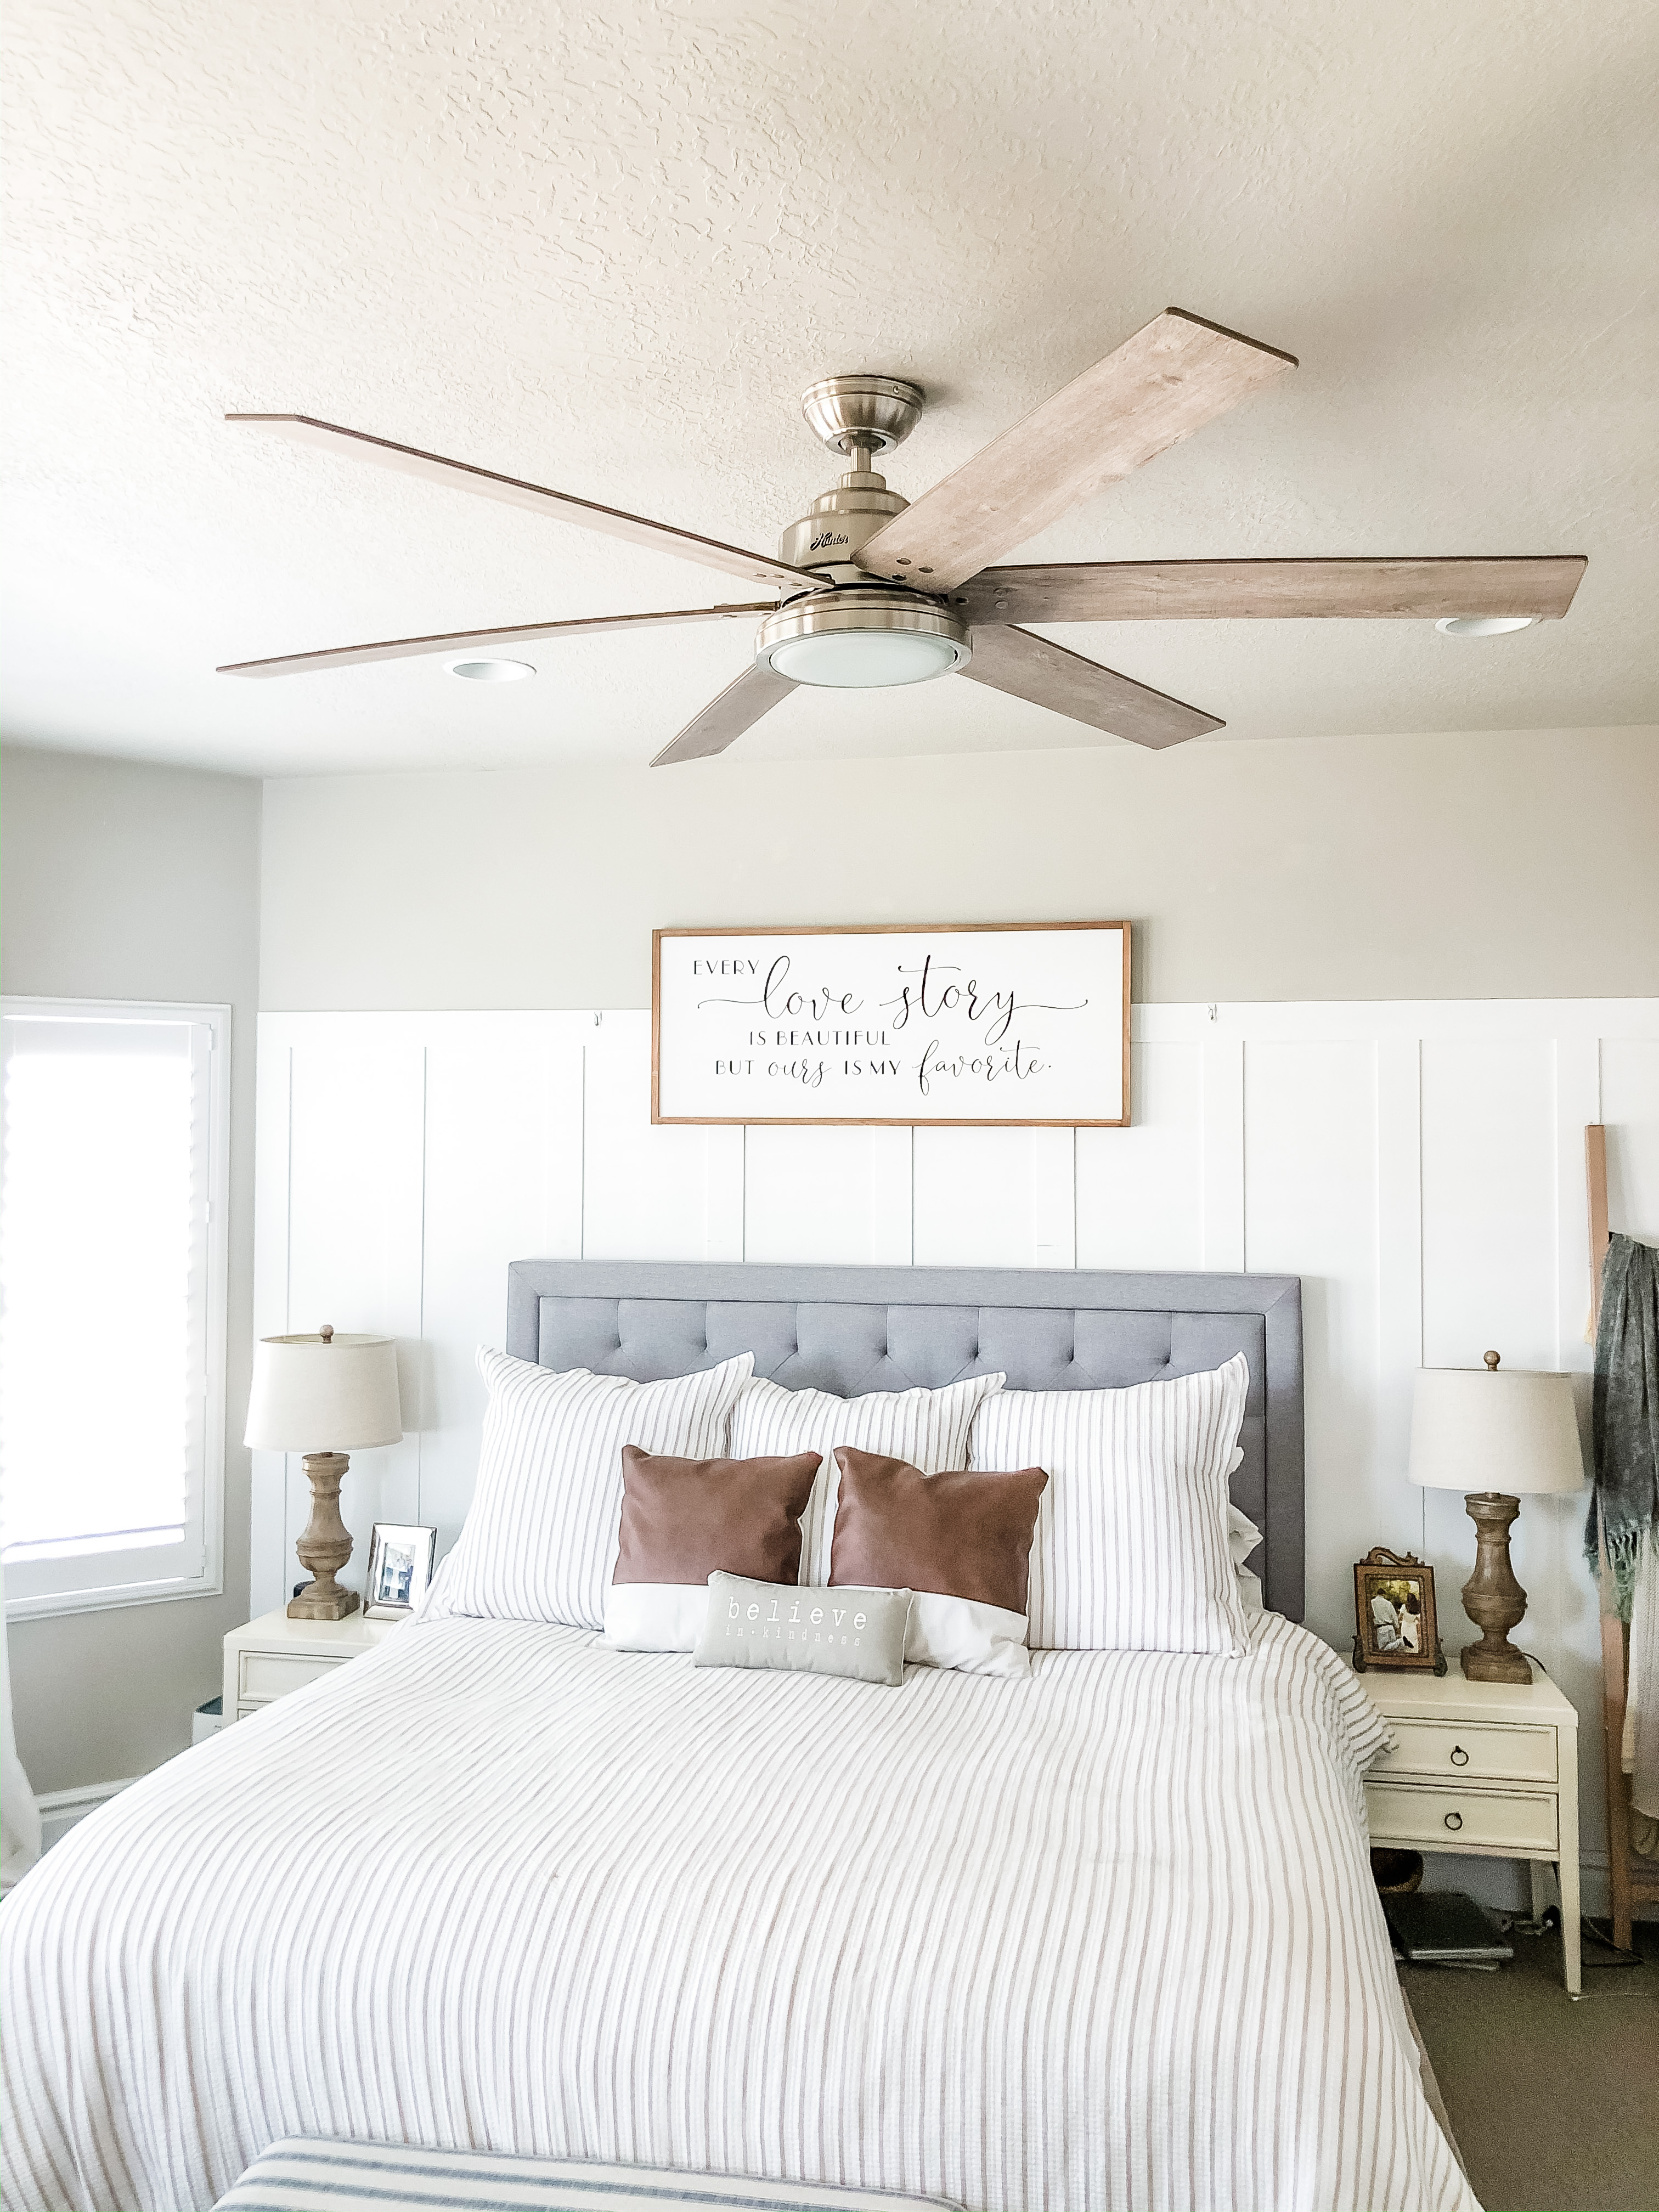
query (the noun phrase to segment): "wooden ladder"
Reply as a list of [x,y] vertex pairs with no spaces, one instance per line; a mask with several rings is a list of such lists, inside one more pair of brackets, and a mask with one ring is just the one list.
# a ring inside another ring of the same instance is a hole
[[[1635,1856],[1630,1841],[1630,1783],[1623,1770],[1622,1747],[1626,1705],[1628,1632],[1615,1610],[1612,1578],[1604,1570],[1600,1579],[1604,1701],[1604,1750],[1613,1942],[1623,1951],[1632,1948],[1633,1905],[1659,1901],[1659,1863]],[[1592,1335],[1599,1327],[1601,1279],[1609,1239],[1605,1125],[1589,1125],[1585,1133],[1592,1292],[1591,1316]]]

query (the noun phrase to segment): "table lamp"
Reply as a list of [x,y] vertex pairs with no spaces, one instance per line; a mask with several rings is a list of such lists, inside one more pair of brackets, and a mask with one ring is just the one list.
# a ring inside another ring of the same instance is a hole
[[286,1335],[263,1340],[258,1344],[245,1442],[250,1449],[302,1453],[312,1493],[312,1515],[296,1545],[298,1558],[314,1579],[286,1607],[290,1619],[338,1620],[359,1607],[358,1594],[338,1587],[335,1576],[350,1558],[354,1544],[339,1513],[338,1498],[350,1450],[398,1443],[402,1434],[394,1340],[384,1336],[337,1334],[326,1323],[315,1335]]
[[1520,1494],[1572,1492],[1583,1486],[1583,1466],[1569,1375],[1553,1372],[1499,1370],[1500,1354],[1488,1350],[1481,1370],[1422,1370],[1416,1377],[1408,1477],[1419,1486],[1462,1491],[1477,1533],[1476,1568],[1462,1592],[1466,1613],[1482,1634],[1462,1652],[1462,1672],[1468,1680],[1526,1683],[1533,1678],[1528,1660],[1507,1638],[1526,1612],[1527,1596],[1511,1569],[1509,1531],[1520,1510]]

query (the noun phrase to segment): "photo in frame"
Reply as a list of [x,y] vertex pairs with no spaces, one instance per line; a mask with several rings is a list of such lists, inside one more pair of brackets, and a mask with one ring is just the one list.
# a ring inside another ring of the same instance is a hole
[[1356,1631],[1352,1661],[1356,1669],[1418,1670],[1444,1675],[1448,1666],[1438,1641],[1433,1569],[1410,1553],[1401,1554],[1378,1546],[1355,1566]]
[[365,1618],[398,1619],[406,1618],[421,1601],[431,1580],[435,1556],[436,1528],[416,1525],[375,1523],[373,1528],[364,1601]]

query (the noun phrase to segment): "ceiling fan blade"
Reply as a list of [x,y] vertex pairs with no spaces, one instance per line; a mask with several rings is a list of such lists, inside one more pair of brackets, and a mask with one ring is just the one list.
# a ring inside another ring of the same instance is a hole
[[1067,510],[1126,476],[1296,364],[1294,357],[1171,307],[1004,433],[880,529],[855,556],[866,572],[933,592],[952,591],[1001,553],[1030,539]]
[[819,580],[774,558],[543,487],[339,426],[298,415],[229,414],[226,422],[252,427],[338,454],[372,461],[397,471],[470,491],[722,570],[741,580],[786,588]]
[[1224,726],[1223,721],[1018,627],[994,623],[975,628],[971,658],[961,674],[1099,730],[1147,747],[1160,749]]
[[434,654],[457,650],[478,652],[573,636],[764,615],[775,611],[771,601],[756,604],[576,619],[398,639],[220,665],[215,672],[247,677],[273,677]]
[[1260,559],[1054,564],[985,569],[963,586],[969,621],[1048,623],[1180,619],[1352,618],[1437,618],[1447,616],[1526,616],[1542,620],[1564,617],[1587,566],[1585,556],[1524,556],[1428,558],[1393,556],[1350,559]]
[[684,726],[653,759],[649,765],[655,767],[716,755],[723,751],[797,687],[793,682],[757,662],[752,664]]

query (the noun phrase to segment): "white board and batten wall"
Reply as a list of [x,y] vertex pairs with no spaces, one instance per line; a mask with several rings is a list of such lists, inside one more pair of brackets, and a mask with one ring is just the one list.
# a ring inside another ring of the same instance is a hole
[[[1128,1128],[652,1127],[649,1016],[643,1012],[265,1014],[260,1020],[255,1313],[259,1334],[335,1326],[397,1336],[408,1433],[402,1445],[356,1456],[342,1500],[358,1547],[343,1580],[360,1583],[374,1519],[437,1524],[441,1552],[457,1533],[473,1482],[483,1401],[472,1352],[503,1340],[507,1264],[526,1256],[1286,1272],[1304,1278],[1307,1356],[1309,1625],[1345,1649],[1352,1633],[1352,1564],[1375,1543],[1421,1551],[1437,1568],[1442,1624],[1459,1643],[1467,1630],[1456,1595],[1473,1560],[1473,1534],[1457,1495],[1414,1491],[1404,1480],[1413,1372],[1419,1364],[1473,1364],[1492,1346],[1511,1364],[1588,1372],[1589,1286],[1583,1130],[1607,1123],[1613,1225],[1659,1238],[1659,1000],[1189,1006],[1135,1008],[1134,1125]],[[1526,1500],[1514,1552],[1531,1603],[1521,1636],[1578,1705],[1587,1844],[1601,1840],[1600,1678],[1595,1590],[1579,1555],[1583,1498]],[[293,1549],[308,1507],[298,1461],[255,1455],[251,1609],[278,1604],[301,1575]]]

